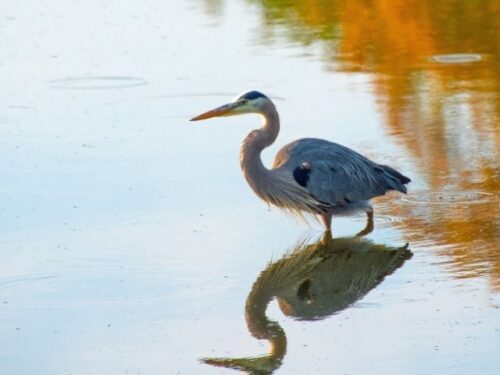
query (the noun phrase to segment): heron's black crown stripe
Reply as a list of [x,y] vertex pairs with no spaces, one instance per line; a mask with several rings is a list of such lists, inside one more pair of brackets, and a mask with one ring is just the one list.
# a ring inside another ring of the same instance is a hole
[[311,170],[302,166],[299,166],[293,170],[293,176],[296,182],[300,185],[304,187],[306,187],[309,179]]
[[267,98],[265,95],[257,91],[249,91],[241,96],[241,98],[252,100],[259,98]]

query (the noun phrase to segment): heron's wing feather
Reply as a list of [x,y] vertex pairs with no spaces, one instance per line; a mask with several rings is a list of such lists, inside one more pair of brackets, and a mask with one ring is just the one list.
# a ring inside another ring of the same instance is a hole
[[293,174],[297,167],[305,165],[309,168],[307,180],[302,180],[313,197],[319,201],[333,206],[366,200],[376,196],[383,195],[388,190],[395,190],[406,192],[404,185],[410,180],[393,169],[376,163],[356,152],[344,146],[321,139],[301,139],[289,144],[279,151],[274,162],[274,168],[285,169]]
[[317,161],[312,163],[312,168],[309,183],[307,187],[310,192],[317,200],[334,206],[338,205],[343,206],[353,202],[368,200],[373,197],[385,194],[386,190],[374,177],[372,172],[366,169],[364,165],[352,164],[348,165],[333,163],[330,161]]

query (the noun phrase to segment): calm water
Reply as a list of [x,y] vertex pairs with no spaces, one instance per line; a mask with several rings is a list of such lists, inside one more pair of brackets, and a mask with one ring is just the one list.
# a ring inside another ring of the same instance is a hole
[[[500,373],[500,44],[500,3],[496,1],[363,1],[181,0],[157,1],[5,1],[0,4],[0,132],[0,170],[2,177],[0,204],[0,374],[232,374],[237,369],[255,374],[345,374]],[[305,135],[335,140],[400,169],[413,179],[408,197],[394,194],[375,200],[376,230],[360,241],[351,237],[364,227],[364,216],[334,219],[334,241],[322,242],[318,224],[304,225],[261,203],[248,188],[238,168],[239,142],[259,121],[252,116],[188,123],[190,117],[218,105],[246,89],[258,89],[274,98],[283,119],[282,134],[264,158],[269,163],[279,146]]]

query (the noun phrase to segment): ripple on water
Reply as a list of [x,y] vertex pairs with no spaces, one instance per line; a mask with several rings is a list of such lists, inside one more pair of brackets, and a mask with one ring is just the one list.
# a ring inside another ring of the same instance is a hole
[[[228,101],[238,96],[241,93],[218,92],[196,92],[192,93],[165,94],[146,96],[142,99],[172,99],[195,98],[206,98],[215,97],[220,98],[224,101]],[[285,99],[281,97],[270,95],[268,95],[271,99],[284,101]]]
[[404,221],[402,217],[391,215],[383,214],[379,214],[375,216],[375,220],[376,222],[392,224],[393,223],[398,223]]
[[[390,226],[404,221],[405,220],[401,217],[397,216],[388,214],[380,213],[379,208],[381,207],[377,207],[376,211],[377,213],[374,217],[375,224],[385,226],[385,225]],[[357,215],[357,216],[354,220],[360,223],[366,223],[367,221],[366,215],[361,213]]]
[[158,299],[171,299],[175,300],[192,293],[189,283],[174,279],[168,276],[166,271],[113,271],[82,272],[67,274],[48,274],[28,275],[20,277],[5,278],[0,280],[0,304],[29,306],[36,307],[75,306],[131,302]]
[[430,61],[445,64],[457,64],[470,63],[477,62],[482,60],[482,56],[480,54],[466,53],[454,53],[456,54],[451,54],[435,55],[430,58]]
[[114,76],[97,76],[95,77],[68,77],[60,79],[51,80],[49,83],[51,88],[66,89],[80,89],[84,90],[89,89],[106,89],[127,88],[147,85],[148,83],[145,79],[138,77]]
[[494,195],[489,193],[474,191],[438,191],[434,192],[424,192],[409,194],[401,198],[403,201],[414,204],[473,204],[490,202],[494,199]]

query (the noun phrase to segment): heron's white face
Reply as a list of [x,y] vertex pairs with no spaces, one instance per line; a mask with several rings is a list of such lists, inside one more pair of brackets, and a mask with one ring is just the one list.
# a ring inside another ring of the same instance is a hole
[[252,91],[238,96],[229,103],[216,108],[192,118],[191,121],[197,121],[215,117],[222,117],[238,115],[250,113],[260,113],[263,107],[271,100],[264,95],[254,91]]
[[236,103],[234,108],[228,116],[248,113],[259,113],[263,107],[269,99],[263,97],[259,97],[254,99],[241,98],[241,96],[234,99],[231,103]]

